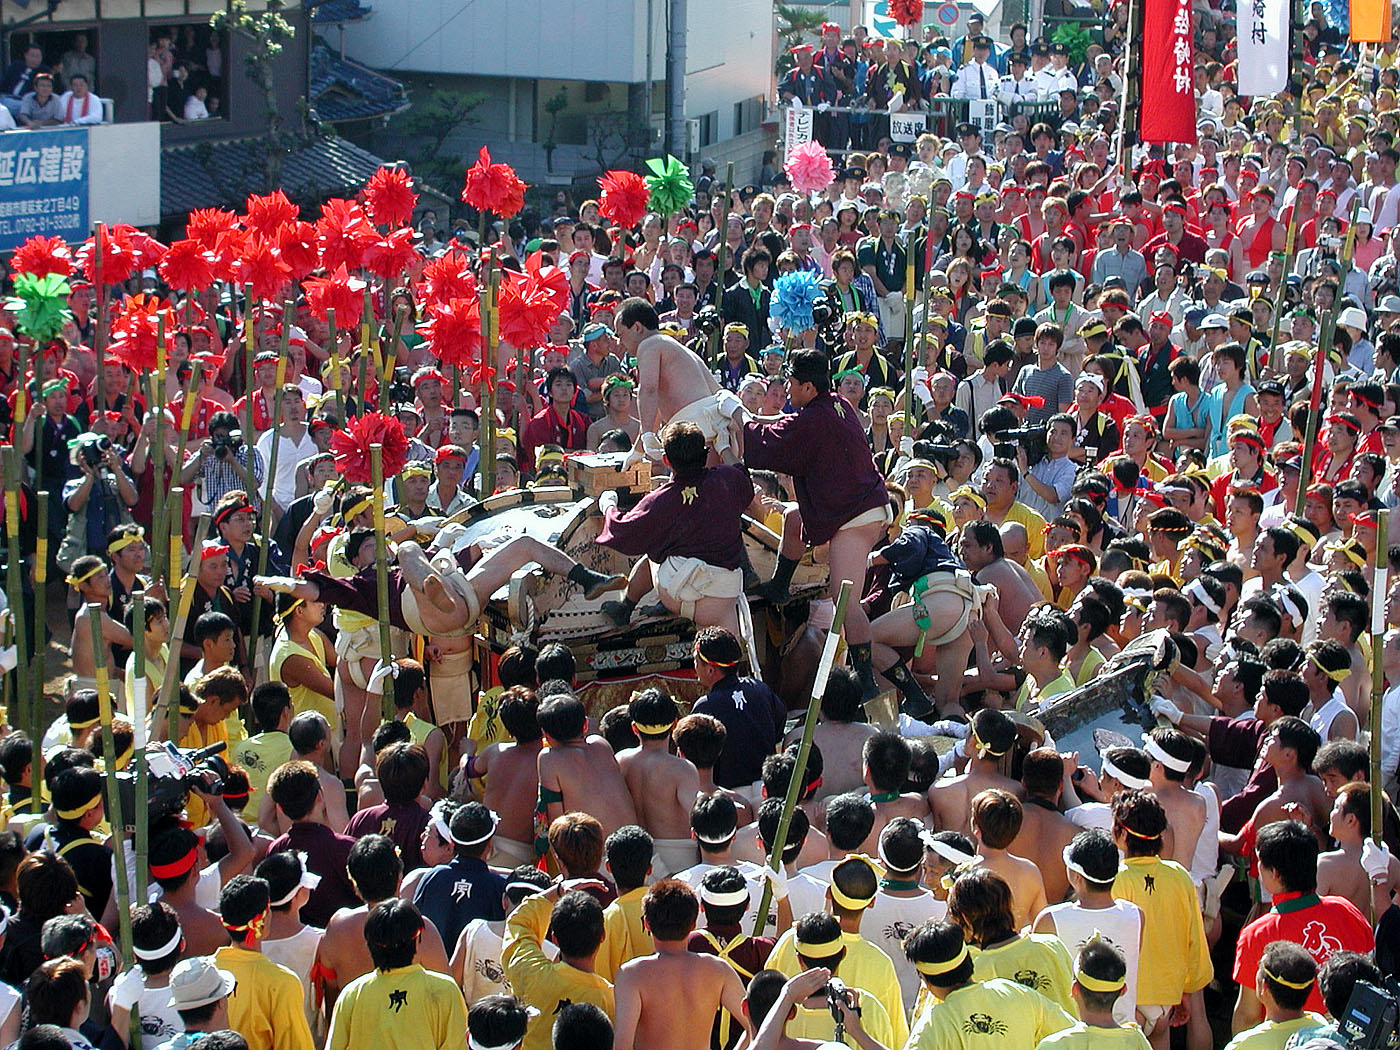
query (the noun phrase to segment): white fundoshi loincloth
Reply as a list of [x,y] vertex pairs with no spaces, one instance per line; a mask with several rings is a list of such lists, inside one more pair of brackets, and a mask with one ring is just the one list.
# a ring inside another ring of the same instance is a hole
[[416,594],[411,587],[405,585],[402,592],[402,610],[405,623],[414,634],[421,636],[462,637],[472,633],[480,613],[480,603],[465,574],[456,569],[448,572],[439,572],[439,578],[468,609],[463,625],[450,631],[431,631],[424,625],[419,612]]
[[712,394],[705,395],[675,412],[667,422],[685,421],[697,424],[708,444],[712,444],[717,451],[722,453],[730,447],[729,424],[734,413],[742,404],[737,395],[730,391],[722,389]]
[[668,877],[695,865],[699,858],[698,847],[693,839],[655,839],[651,877],[653,881]]
[[741,569],[727,569],[715,566],[696,558],[672,555],[658,565],[654,563],[653,573],[656,586],[678,602],[682,617],[693,619],[695,603],[705,598],[736,599],[743,593],[743,578]]

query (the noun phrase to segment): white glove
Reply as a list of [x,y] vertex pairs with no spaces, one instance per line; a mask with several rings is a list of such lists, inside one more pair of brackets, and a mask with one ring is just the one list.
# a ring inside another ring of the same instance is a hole
[[615,490],[606,490],[598,496],[598,503],[600,510],[616,509],[619,503],[618,492]]
[[1161,698],[1151,700],[1150,709],[1153,714],[1165,718],[1174,725],[1178,725],[1183,717],[1183,712],[1171,701]]
[[899,447],[899,451],[901,455],[913,456],[913,451],[914,439],[910,436],[904,436],[900,438]]
[[773,897],[777,902],[789,898],[789,889],[787,877],[782,869],[776,871],[766,864],[761,867],[761,872],[772,888]]
[[647,432],[641,435],[642,448],[646,456],[653,460],[660,461],[664,454],[664,446],[658,435],[654,432]]
[[931,726],[934,735],[956,738],[961,741],[966,739],[970,733],[970,724],[950,719],[943,719],[934,722]]
[[816,105],[816,110],[821,113],[825,113],[831,109],[830,103],[823,102]]
[[317,515],[323,517],[329,514],[332,508],[334,499],[332,488],[328,486],[317,491],[313,496],[313,509]]
[[1389,870],[1390,854],[1383,846],[1378,846],[1372,839],[1368,838],[1363,843],[1360,860],[1361,866],[1372,882],[1380,882],[1384,880]]
[[967,741],[964,739],[958,742],[953,749],[952,753],[958,758],[967,758],[971,757],[967,749]]
[[366,687],[366,692],[371,695],[383,696],[385,679],[392,676],[396,667],[391,662],[387,664],[381,660],[374,666]]

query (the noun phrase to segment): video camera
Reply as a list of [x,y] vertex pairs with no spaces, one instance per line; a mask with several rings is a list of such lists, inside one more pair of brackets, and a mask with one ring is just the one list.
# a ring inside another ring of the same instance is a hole
[[[147,806],[152,822],[178,813],[185,807],[191,788],[196,787],[207,794],[222,793],[225,778],[229,775],[229,765],[220,755],[228,745],[223,741],[198,749],[182,749],[167,740],[159,750],[147,750],[147,797],[139,804]],[[116,774],[123,816],[129,827],[137,806],[134,769],[129,766]]]
[[699,310],[695,315],[693,325],[695,332],[706,339],[720,330],[723,320],[718,309],[712,305],[707,305]]
[[1025,448],[1028,464],[1033,465],[1044,458],[1047,452],[1045,423],[1020,427],[1001,431],[993,443],[994,455],[999,458],[1016,459],[1017,448]]
[[87,433],[80,436],[77,440],[77,449],[82,460],[87,466],[95,468],[101,465],[106,454],[112,447],[112,440],[105,435]]
[[232,453],[236,453],[243,445],[243,436],[241,430],[235,429],[230,431],[225,435],[215,434],[211,435],[210,440],[211,447],[216,457],[220,459],[226,458]]
[[410,371],[407,366],[398,366],[394,368],[389,387],[391,404],[413,404],[415,397]]
[[812,311],[814,327],[827,343],[839,342],[841,330],[845,323],[844,309],[840,303],[828,292],[814,302]]
[[1361,980],[1356,983],[1342,1016],[1337,1019],[1337,1029],[1353,1050],[1394,1050],[1400,1043],[1397,1037],[1397,1023],[1400,1019],[1400,984],[1388,977],[1383,988]]
[[[924,426],[923,433],[926,437],[913,441],[913,453],[916,458],[929,460],[938,464],[948,473],[960,454],[957,445],[958,434],[955,427],[943,420],[935,419],[930,421]],[[933,440],[929,440],[928,436],[932,436]]]

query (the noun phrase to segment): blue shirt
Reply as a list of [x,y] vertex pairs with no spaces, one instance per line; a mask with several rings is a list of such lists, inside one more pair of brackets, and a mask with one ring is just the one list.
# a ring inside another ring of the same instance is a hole
[[786,718],[786,705],[767,685],[756,679],[731,674],[716,682],[709,692],[695,703],[691,713],[711,715],[724,724],[726,731],[725,744],[714,769],[715,783],[721,787],[732,788],[750,785],[760,779],[763,760],[774,752],[782,737]]
[[462,930],[473,920],[499,921],[505,919],[502,898],[506,883],[505,877],[491,870],[482,859],[458,856],[450,862],[433,868],[418,884],[413,902],[427,919],[434,922],[445,943],[456,944]]

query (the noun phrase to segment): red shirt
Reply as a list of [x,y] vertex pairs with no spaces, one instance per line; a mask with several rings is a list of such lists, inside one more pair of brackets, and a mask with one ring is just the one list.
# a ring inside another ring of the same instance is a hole
[[1264,471],[1261,479],[1256,481],[1252,479],[1241,479],[1232,471],[1216,478],[1211,487],[1212,502],[1215,516],[1220,521],[1224,521],[1226,503],[1231,489],[1236,486],[1256,488],[1262,495],[1278,488],[1279,484],[1276,476],[1268,471]]
[[[272,406],[268,397],[260,389],[253,392],[253,429],[259,433],[266,431],[272,427]],[[242,423],[245,418],[246,407],[248,395],[235,400],[232,410]],[[255,437],[251,435],[245,435],[244,440],[251,443]]]
[[[1245,926],[1237,943],[1232,978],[1236,983],[1252,988],[1255,982],[1262,953],[1271,942],[1282,940],[1299,944],[1308,951],[1320,968],[1333,952],[1343,950],[1366,954],[1371,952],[1375,945],[1372,928],[1360,911],[1349,900],[1336,896],[1320,897],[1315,893],[1292,892],[1275,895],[1273,909]],[[1326,1013],[1318,986],[1314,981],[1305,1009]]]
[[547,404],[541,411],[531,416],[522,428],[519,446],[521,458],[520,468],[525,471],[534,471],[534,450],[544,444],[557,444],[567,450],[579,450],[587,448],[586,436],[590,422],[588,417],[571,408],[565,421],[561,421],[551,404]]

